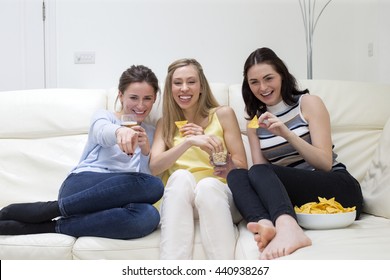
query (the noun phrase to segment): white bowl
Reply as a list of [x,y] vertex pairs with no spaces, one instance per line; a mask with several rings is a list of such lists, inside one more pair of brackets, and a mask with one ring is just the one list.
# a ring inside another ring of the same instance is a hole
[[349,212],[330,214],[316,214],[296,213],[298,221],[298,224],[302,227],[306,229],[332,229],[343,228],[348,226],[353,223],[356,217],[356,211]]

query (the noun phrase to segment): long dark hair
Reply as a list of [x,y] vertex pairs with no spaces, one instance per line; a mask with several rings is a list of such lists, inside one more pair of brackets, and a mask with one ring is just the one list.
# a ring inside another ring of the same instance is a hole
[[245,109],[249,120],[259,113],[265,112],[266,108],[265,104],[255,97],[249,86],[247,74],[249,69],[256,64],[265,63],[271,66],[281,77],[282,82],[281,89],[281,95],[284,102],[290,105],[297,103],[297,96],[310,92],[308,89],[303,90],[299,90],[295,77],[289,72],[287,67],[285,64],[271,49],[263,47],[256,50],[249,55],[244,65],[244,77],[242,85],[242,94],[245,104]]

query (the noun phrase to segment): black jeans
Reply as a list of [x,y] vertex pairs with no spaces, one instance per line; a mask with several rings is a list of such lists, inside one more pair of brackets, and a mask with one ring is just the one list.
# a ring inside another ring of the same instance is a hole
[[322,171],[313,171],[281,166],[270,164],[261,164],[252,166],[249,170],[243,169],[235,169],[228,173],[227,180],[228,185],[232,192],[234,201],[241,214],[247,222],[256,222],[262,219],[269,219],[274,223],[279,216],[283,214],[288,214],[296,218],[295,212],[293,206],[300,206],[308,202],[318,201],[318,197],[324,197],[328,199],[333,197],[345,207],[349,207],[356,206],[357,213],[355,218],[358,219],[362,210],[363,204],[363,199],[360,185],[356,179],[345,169],[340,169],[328,172]]

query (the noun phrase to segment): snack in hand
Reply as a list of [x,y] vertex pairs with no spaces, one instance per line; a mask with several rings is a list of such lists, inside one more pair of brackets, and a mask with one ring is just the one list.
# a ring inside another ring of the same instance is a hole
[[[183,126],[187,124],[189,122],[186,120],[182,121],[175,121],[175,123],[178,129],[180,130]],[[182,135],[181,131],[180,134],[181,135]]]
[[188,121],[186,120],[182,121],[175,121],[175,123],[179,130],[180,129],[181,129],[184,125],[188,123]]
[[224,152],[213,153],[212,156],[212,160],[215,166],[222,166],[226,164],[227,162],[227,155],[226,151],[222,151]]
[[259,128],[258,121],[258,117],[255,115],[252,120],[248,123],[248,128]]
[[304,203],[301,207],[295,206],[294,209],[296,213],[313,214],[333,214],[338,213],[351,212],[355,211],[356,207],[355,206],[351,207],[344,208],[340,203],[336,201],[334,197],[330,199],[329,199],[318,197],[319,201],[320,202],[309,202],[305,204]]

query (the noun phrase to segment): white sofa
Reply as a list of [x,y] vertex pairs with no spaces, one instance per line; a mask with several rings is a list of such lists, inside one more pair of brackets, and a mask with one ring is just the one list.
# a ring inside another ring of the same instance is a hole
[[[331,116],[333,139],[340,161],[346,164],[349,170],[362,184],[365,201],[364,213],[360,219],[347,228],[330,230],[306,230],[313,242],[312,246],[303,248],[284,258],[289,259],[390,259],[390,161],[388,157],[390,150],[390,85],[383,85],[344,81],[300,80],[301,87],[309,88],[312,94],[320,95],[327,106]],[[117,90],[113,89],[108,90],[82,89],[48,89],[0,92],[0,208],[12,203],[51,200],[56,199],[58,189],[69,171],[78,161],[87,137],[90,118],[94,111],[100,108],[112,109]],[[144,238],[129,240],[117,240],[93,237],[76,238],[61,234],[40,234],[16,236],[0,236],[0,259],[158,259],[159,253],[159,229]],[[248,143],[245,134],[244,107],[239,84],[231,85],[212,83],[212,88],[220,103],[232,106],[237,114],[243,134],[243,140],[247,150],[248,160],[251,165]],[[245,223],[241,222],[237,227],[236,259],[257,259],[259,255],[251,233],[246,230]],[[204,259],[205,255],[200,240],[198,222],[196,224],[193,259]],[[156,102],[149,121],[155,123],[161,113],[161,102]]]

